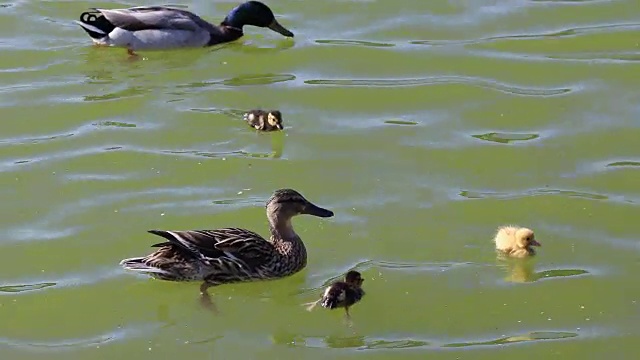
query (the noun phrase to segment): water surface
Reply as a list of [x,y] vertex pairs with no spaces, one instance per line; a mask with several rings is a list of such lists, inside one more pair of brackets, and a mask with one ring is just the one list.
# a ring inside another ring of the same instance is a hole
[[[71,22],[88,7],[140,5],[153,2],[33,1],[4,1],[0,10],[0,116],[3,131],[0,140],[0,234],[0,347],[6,359],[169,358],[325,358],[412,359],[602,358],[631,359],[637,351],[640,290],[636,285],[640,251],[638,239],[640,104],[637,93],[639,9],[636,1],[404,1],[268,1],[282,23],[297,35],[292,41],[267,30],[250,28],[242,41],[210,49],[141,53],[145,60],[129,61],[124,50],[92,47],[84,32]],[[197,305],[198,284],[173,284],[126,273],[116,265],[121,258],[145,254],[157,240],[145,230],[241,226],[267,234],[264,203],[275,188],[291,187],[337,214],[331,219],[300,217],[293,222],[308,247],[309,263],[305,271],[279,281],[218,287],[214,295],[222,314],[214,316]],[[364,273],[367,297],[352,310],[354,325],[347,328],[340,311],[307,311],[299,304],[316,299],[327,282],[354,268]],[[508,222],[532,227],[543,245],[536,260],[525,262],[498,262],[490,240],[497,226]],[[286,128],[283,133],[258,134],[241,122],[242,111],[257,107],[282,110]],[[181,1],[216,23],[235,5],[235,1]]]

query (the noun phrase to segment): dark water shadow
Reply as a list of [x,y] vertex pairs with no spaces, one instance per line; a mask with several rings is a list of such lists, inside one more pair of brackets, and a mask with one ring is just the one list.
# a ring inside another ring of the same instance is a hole
[[152,92],[152,88],[146,87],[136,86],[132,86],[125,89],[100,95],[84,95],[83,100],[88,102],[116,100],[116,99],[129,98],[145,95]]
[[281,345],[292,348],[321,348],[344,349],[352,349],[361,351],[374,350],[400,350],[424,348],[430,348],[434,350],[443,349],[489,346],[495,346],[497,347],[505,345],[533,341],[543,341],[569,339],[579,337],[578,333],[562,331],[538,331],[532,332],[522,335],[506,336],[492,340],[482,341],[476,341],[458,342],[439,344],[435,342],[421,339],[409,338],[401,338],[391,339],[371,337],[366,337],[358,334],[346,335],[331,335],[322,337],[316,336],[307,336],[281,331],[271,337],[273,344]]
[[418,122],[399,120],[385,120],[384,123],[387,124],[393,125],[414,126],[419,124]]
[[640,55],[635,53],[621,52],[604,53],[600,52],[584,52],[582,53],[544,55],[544,58],[555,60],[565,61],[586,62],[595,64],[599,63],[610,64],[615,64],[636,63],[640,61]]
[[604,165],[607,167],[640,167],[640,162],[634,161],[616,161],[618,162],[614,162]]
[[65,139],[77,135],[77,133],[69,133],[57,134],[48,136],[36,137],[9,138],[5,139],[0,139],[0,146],[6,144],[12,145],[33,144],[37,144],[42,142],[55,141],[53,140]]
[[382,339],[377,340],[373,340],[369,341],[365,344],[359,347],[359,350],[367,350],[390,349],[399,349],[418,348],[431,346],[430,342],[422,340],[408,339],[388,340]]
[[392,47],[396,46],[395,44],[366,41],[354,40],[331,40],[329,39],[325,40],[321,39],[319,40],[315,40],[315,42],[320,44],[335,45],[350,45],[354,46],[375,47]]
[[296,80],[296,76],[292,74],[272,74],[262,74],[244,75],[224,80],[220,83],[226,86],[236,86],[259,85],[266,85]]
[[97,127],[109,127],[128,128],[133,128],[137,127],[137,125],[132,123],[121,122],[115,121],[103,121],[99,122],[92,124]]
[[431,346],[430,342],[422,340],[410,339],[397,339],[369,338],[355,333],[351,335],[330,335],[322,337],[314,336],[305,336],[297,334],[293,334],[285,331],[281,331],[272,336],[272,342],[276,344],[294,348],[320,348],[343,349],[366,350],[383,350],[419,348]]
[[33,291],[38,290],[57,285],[57,283],[53,282],[44,282],[40,283],[29,284],[13,285],[8,285],[0,286],[0,292],[9,293],[17,293],[29,291]]
[[478,341],[451,343],[442,345],[442,347],[447,348],[473,347],[480,346],[491,346],[509,344],[530,341],[555,340],[579,337],[578,334],[573,332],[563,332],[547,331],[545,332],[532,332],[524,335],[510,336],[487,341]]
[[201,89],[220,86],[226,86],[237,87],[244,86],[267,85],[296,80],[296,76],[292,74],[279,74],[270,73],[266,74],[249,74],[221,80],[205,81],[199,81],[175,86],[176,88],[189,89]]
[[464,190],[459,192],[458,195],[467,199],[515,199],[525,197],[530,197],[544,195],[557,195],[567,197],[574,197],[593,200],[609,200],[609,197],[604,195],[578,191],[543,188],[541,189],[533,189],[517,192],[496,192],[484,191]]
[[481,134],[475,135],[470,135],[474,138],[495,143],[508,144],[519,141],[527,141],[537,139],[541,136],[539,134],[529,133],[510,133],[492,132],[490,133]]
[[551,270],[547,270],[536,273],[537,279],[543,279],[561,277],[571,277],[585,275],[590,273],[589,271],[581,269],[553,269]]

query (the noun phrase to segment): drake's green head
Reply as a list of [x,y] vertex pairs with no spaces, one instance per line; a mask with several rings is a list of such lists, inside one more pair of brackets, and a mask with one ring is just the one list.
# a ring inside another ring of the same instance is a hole
[[247,1],[235,7],[225,18],[221,24],[224,25],[234,27],[241,29],[246,25],[250,25],[258,27],[266,27],[287,37],[294,37],[293,33],[281,25],[276,19],[271,9],[263,3],[258,1]]

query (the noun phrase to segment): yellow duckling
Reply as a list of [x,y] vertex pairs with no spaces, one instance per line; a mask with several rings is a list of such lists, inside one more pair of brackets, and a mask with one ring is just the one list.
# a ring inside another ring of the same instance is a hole
[[535,255],[536,253],[534,246],[543,246],[537,241],[536,241],[534,232],[528,228],[516,226],[501,226],[498,229],[494,239],[497,251],[503,254],[511,257],[522,258]]

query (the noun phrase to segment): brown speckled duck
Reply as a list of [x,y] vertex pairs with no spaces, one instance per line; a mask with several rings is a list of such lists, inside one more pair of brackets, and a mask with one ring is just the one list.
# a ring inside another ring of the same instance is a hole
[[332,211],[317,206],[307,200],[297,191],[290,189],[278,189],[266,203],[266,210],[271,236],[268,240],[254,232],[239,228],[223,228],[212,230],[195,230],[179,231],[149,230],[150,233],[163,237],[166,241],[154,245],[158,250],[146,256],[124,259],[119,263],[126,269],[147,274],[158,279],[173,281],[204,281],[200,287],[203,305],[213,307],[207,291],[209,287],[229,283],[282,278],[293,274],[303,269],[307,262],[307,252],[304,244],[293,228],[291,218],[302,213],[326,218],[335,215]]
[[264,131],[268,131],[283,130],[282,115],[280,111],[276,110],[267,111],[259,110],[251,110],[244,114],[244,119],[249,125],[257,130]]
[[494,239],[496,250],[500,253],[509,257],[522,258],[535,255],[537,251],[532,247],[538,247],[542,246],[535,238],[534,232],[528,228],[516,226],[501,226],[498,229]]
[[349,307],[360,301],[365,294],[364,290],[362,288],[362,284],[364,280],[359,272],[352,270],[347,273],[344,281],[336,281],[327,288],[319,300],[304,305],[308,305],[307,310],[311,311],[317,304],[321,304],[322,307],[330,309],[341,308],[341,307],[345,309],[346,317],[349,318]]

